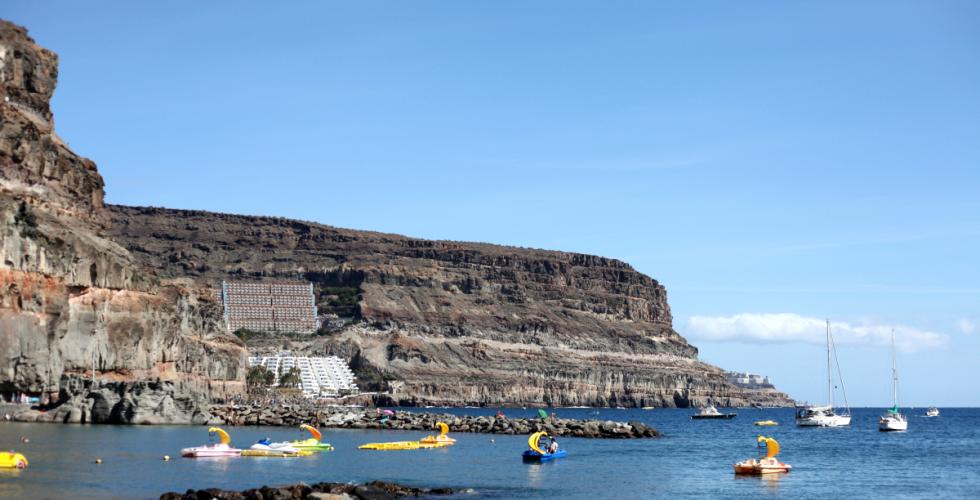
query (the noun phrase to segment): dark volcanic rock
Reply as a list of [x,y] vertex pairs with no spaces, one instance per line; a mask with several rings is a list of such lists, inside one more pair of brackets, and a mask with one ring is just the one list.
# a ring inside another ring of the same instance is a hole
[[231,491],[214,488],[201,490],[189,490],[183,494],[172,492],[161,495],[160,500],[293,500],[316,499],[386,500],[407,497],[451,495],[457,492],[449,488],[418,488],[380,481],[375,481],[368,484],[360,485],[345,483],[317,483],[312,485],[300,484],[276,487],[264,487],[241,491]]
[[313,404],[292,404],[277,406],[249,405],[217,405],[210,408],[216,423],[231,425],[252,425],[295,426],[306,423],[325,428],[383,429],[405,431],[429,431],[435,429],[437,422],[446,422],[452,432],[461,432],[503,434],[528,434],[539,431],[546,431],[555,436],[564,436],[594,438],[651,438],[660,436],[660,432],[636,420],[628,423],[606,420],[581,420],[558,418],[538,419],[468,416],[400,411],[391,416],[382,418],[374,409],[335,407],[320,407]]

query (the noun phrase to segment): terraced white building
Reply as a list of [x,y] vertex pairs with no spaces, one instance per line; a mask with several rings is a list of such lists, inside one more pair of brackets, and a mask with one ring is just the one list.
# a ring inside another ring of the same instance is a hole
[[283,373],[287,373],[294,367],[299,369],[301,382],[300,387],[304,396],[312,398],[327,397],[333,397],[357,393],[356,378],[347,363],[337,356],[321,357],[292,356],[290,352],[282,352],[274,356],[254,356],[248,358],[249,366],[263,366],[275,374],[276,384]]

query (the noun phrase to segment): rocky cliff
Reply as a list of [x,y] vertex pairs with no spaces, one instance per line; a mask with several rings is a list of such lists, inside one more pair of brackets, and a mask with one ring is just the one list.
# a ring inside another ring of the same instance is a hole
[[139,271],[130,252],[106,236],[111,221],[103,201],[103,181],[94,163],[75,154],[55,133],[50,103],[57,79],[57,55],[36,45],[22,27],[0,20],[0,264],[0,392],[56,396],[63,376],[77,374],[110,381],[165,380],[181,390],[203,395],[219,386],[222,392],[240,392],[244,375],[244,346],[220,327],[220,310],[211,298],[189,280],[164,283]]
[[[205,288],[225,279],[305,278],[316,283],[322,307],[348,319],[320,335],[293,340],[295,350],[336,353],[349,358],[366,388],[387,390],[392,402],[403,404],[517,404],[653,406],[788,404],[785,394],[766,395],[766,402],[727,382],[721,369],[697,361],[697,351],[673,330],[665,287],[620,261],[595,256],[481,244],[423,240],[394,235],[348,230],[287,219],[103,205],[103,181],[92,162],[75,154],[56,136],[49,102],[57,80],[57,56],[35,44],[20,27],[0,22],[0,276],[0,392],[57,393],[63,380],[97,378],[83,391],[66,395],[65,420],[103,415],[111,421],[160,420],[132,408],[139,400],[166,408],[170,389],[193,395],[240,392],[244,374],[244,346],[222,330],[219,309]],[[281,338],[256,342],[256,349],[281,347]],[[200,421],[194,407],[180,407],[181,414]],[[174,394],[169,400],[193,403],[197,398]]]
[[[314,282],[323,293],[355,289],[354,322],[316,336],[289,340],[294,351],[341,354],[351,360],[362,384],[391,390],[393,404],[525,404],[631,406],[750,405],[787,405],[792,401],[778,392],[758,398],[727,382],[723,371],[697,360],[697,350],[674,331],[666,291],[660,283],[617,260],[589,255],[472,243],[424,240],[395,235],[342,229],[294,220],[163,209],[108,206],[112,221],[110,232],[147,269],[164,279],[187,278],[203,284],[217,284],[224,279],[306,278]],[[252,348],[274,350],[282,347],[282,339],[257,339]]]

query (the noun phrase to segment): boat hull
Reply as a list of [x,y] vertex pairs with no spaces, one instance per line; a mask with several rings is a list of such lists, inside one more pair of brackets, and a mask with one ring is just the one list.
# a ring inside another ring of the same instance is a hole
[[788,473],[792,468],[791,466],[784,464],[781,466],[749,466],[734,464],[734,470],[735,474],[742,475],[754,475],[773,474]]
[[525,462],[547,462],[567,456],[567,452],[561,449],[553,453],[542,454],[532,450],[526,450],[522,455],[522,460]]
[[793,468],[788,464],[783,463],[773,457],[761,459],[749,459],[733,464],[734,471],[736,475],[755,475],[770,474],[787,473]]
[[725,420],[734,418],[738,414],[734,413],[726,413],[728,414],[708,415],[692,415],[691,418],[694,419],[712,419]]
[[249,449],[241,452],[241,456],[246,457],[275,457],[280,458],[299,457],[312,455],[313,451],[303,450],[298,450],[294,452],[289,452],[273,450]]
[[0,452],[0,469],[25,469],[28,465],[28,460],[23,454],[15,452]]
[[796,421],[797,425],[801,427],[842,427],[849,426],[851,422],[851,415],[835,415],[837,414],[825,415],[811,415],[803,417],[798,417]]
[[333,446],[328,443],[324,443],[312,438],[311,439],[292,441],[288,443],[295,448],[312,451],[330,451],[334,450]]
[[220,445],[214,445],[185,448],[181,450],[181,456],[189,458],[204,458],[227,457],[233,457],[240,456],[243,450],[219,444]]
[[879,422],[879,431],[886,432],[898,432],[907,431],[908,427],[908,423],[906,420],[902,420],[887,418],[882,418]]

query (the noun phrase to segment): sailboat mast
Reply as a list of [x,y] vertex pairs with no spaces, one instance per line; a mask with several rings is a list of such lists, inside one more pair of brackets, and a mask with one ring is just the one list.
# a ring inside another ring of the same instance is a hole
[[829,318],[826,321],[826,332],[827,354],[828,400],[828,404],[833,408],[833,394],[832,383],[831,360],[830,326]]
[[894,329],[892,329],[891,336],[891,346],[892,364],[893,386],[893,407],[897,407],[897,387],[898,381],[896,363],[895,336]]

